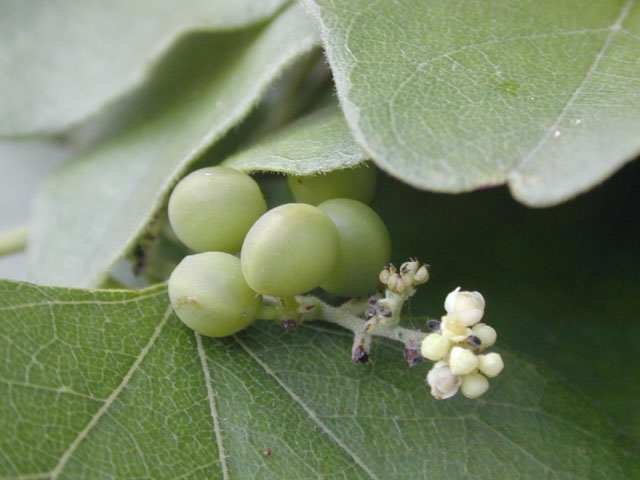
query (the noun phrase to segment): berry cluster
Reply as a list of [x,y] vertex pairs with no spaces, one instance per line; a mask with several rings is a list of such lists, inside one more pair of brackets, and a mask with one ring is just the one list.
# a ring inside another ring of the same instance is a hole
[[[428,334],[400,326],[403,307],[419,286],[429,280],[429,266],[413,258],[397,267],[388,263],[391,249],[389,233],[382,220],[364,201],[371,201],[375,187],[375,169],[366,166],[312,177],[288,177],[288,183],[296,201],[268,210],[259,185],[247,174],[224,167],[209,167],[191,173],[177,184],[169,199],[168,217],[176,236],[195,253],[182,259],[169,277],[168,290],[171,304],[182,322],[200,334],[213,337],[224,337],[242,330],[259,318],[278,322],[287,330],[307,321],[324,320],[353,331],[352,363],[369,362],[373,336],[384,337],[404,343],[404,356],[413,367],[427,359],[435,362],[426,379],[436,399],[450,398],[459,391],[468,398],[477,398],[488,389],[488,377],[496,377],[504,367],[502,359],[498,353],[482,353],[496,341],[496,330],[481,322],[484,312],[485,300],[478,292],[452,291],[445,300],[446,315],[440,320],[427,323],[433,332]],[[317,288],[351,300],[337,307],[305,293]],[[376,292],[381,282],[385,292]]]
[[438,399],[451,398],[460,389],[463,395],[469,398],[477,398],[486,392],[489,386],[487,377],[495,377],[502,371],[504,364],[499,353],[480,353],[495,343],[497,335],[493,328],[483,323],[479,323],[484,314],[485,302],[483,296],[478,292],[461,291],[459,287],[446,297],[445,304],[446,315],[442,317],[441,322],[432,322],[431,327],[437,331],[426,336],[421,343],[421,354],[425,358],[436,362],[428,374],[427,381],[431,388],[432,395]]
[[168,281],[170,301],[179,318],[188,326],[203,335],[219,337],[233,334],[249,325],[260,316],[273,316],[260,300],[264,295],[282,298],[282,304],[292,305],[291,298],[319,287],[333,294],[350,297],[364,295],[376,289],[379,266],[389,260],[391,246],[388,230],[378,215],[362,201],[347,196],[370,201],[375,187],[375,168],[364,167],[312,177],[289,177],[289,183],[297,203],[281,205],[268,211],[259,185],[248,174],[225,167],[211,167],[198,170],[188,175],[177,184],[169,199],[168,212],[170,223],[176,235],[186,246],[199,253],[185,257],[172,273]]

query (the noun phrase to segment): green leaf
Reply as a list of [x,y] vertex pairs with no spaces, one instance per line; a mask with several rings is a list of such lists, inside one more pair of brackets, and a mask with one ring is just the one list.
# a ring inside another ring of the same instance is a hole
[[529,205],[541,206],[559,203],[598,184],[640,151],[640,2],[633,0],[607,0],[588,5],[579,0],[507,1],[496,3],[449,0],[426,4],[421,0],[374,2],[367,0],[302,0],[318,21],[344,113],[356,140],[381,168],[415,187],[441,192],[461,192],[507,182],[515,198]]
[[310,174],[355,166],[368,158],[352,138],[341,111],[336,107],[327,107],[292,123],[241,152],[232,156],[222,163],[227,166],[245,171],[270,171],[298,175]]
[[156,210],[160,207],[167,192],[194,159],[243,118],[281,71],[317,44],[317,35],[312,22],[297,5],[293,5],[265,27],[254,31],[219,36],[201,35],[188,38],[174,50],[148,90],[128,106],[132,118],[119,134],[63,165],[44,186],[35,200],[28,251],[32,278],[41,284],[88,287],[101,284],[113,265],[130,247]]
[[447,293],[458,287],[482,292],[487,302],[486,321],[498,331],[498,342],[539,361],[560,375],[568,385],[580,392],[616,425],[617,441],[630,446],[640,455],[640,356],[638,300],[640,252],[637,247],[640,233],[639,163],[626,168],[600,188],[567,204],[544,210],[529,209],[512,201],[505,189],[491,190],[451,197],[412,190],[397,182],[381,182],[374,207],[390,228],[394,249],[392,261],[400,263],[411,255],[431,264],[431,280],[411,302],[411,312],[438,318],[443,314],[443,302]]
[[127,92],[143,84],[157,59],[173,44],[180,40],[190,31],[225,31],[242,28],[267,19],[285,4],[285,0],[192,0],[140,1],[114,0],[106,3],[100,0],[59,0],[52,2],[45,0],[1,0],[0,5],[0,83],[3,93],[0,99],[0,135],[11,136],[58,132],[92,115]]
[[1,281],[0,286],[0,336],[4,361],[0,366],[0,452],[0,467],[5,477],[54,478],[176,478],[181,476],[209,478],[374,478],[378,479],[523,478],[632,478],[637,464],[611,442],[612,429],[592,407],[546,370],[506,352],[507,369],[484,400],[434,401],[422,381],[426,368],[408,369],[399,350],[389,345],[377,346],[373,364],[355,367],[348,361],[351,339],[338,330],[312,326],[288,334],[274,324],[264,321],[233,339],[203,339],[182,325],[170,310],[164,285],[140,292],[68,290]]

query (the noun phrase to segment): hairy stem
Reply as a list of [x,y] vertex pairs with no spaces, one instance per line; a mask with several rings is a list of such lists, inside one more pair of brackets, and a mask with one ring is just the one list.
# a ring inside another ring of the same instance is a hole
[[[367,321],[355,316],[339,307],[334,307],[323,302],[315,298],[316,310],[317,320],[323,320],[327,322],[336,324],[351,331],[355,334],[364,336],[367,325]],[[370,336],[378,336],[401,342],[408,348],[413,348],[420,343],[426,334],[420,331],[402,327],[388,328],[381,326],[366,334]]]
[[0,257],[18,251],[23,250],[26,245],[28,233],[28,230],[26,226],[22,226],[0,233]]

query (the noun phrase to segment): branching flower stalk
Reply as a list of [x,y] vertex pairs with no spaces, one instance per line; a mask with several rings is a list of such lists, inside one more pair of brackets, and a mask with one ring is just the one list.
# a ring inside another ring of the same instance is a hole
[[428,266],[412,258],[398,269],[392,264],[384,267],[380,274],[380,280],[385,286],[384,296],[379,295],[364,299],[353,299],[336,308],[311,295],[287,298],[263,297],[264,305],[260,312],[260,318],[277,321],[287,330],[308,322],[319,320],[335,324],[352,332],[354,336],[351,358],[353,364],[368,362],[374,337],[381,337],[400,342],[404,345],[404,357],[412,368],[427,359],[435,362],[426,379],[435,398],[440,400],[450,398],[460,390],[467,398],[477,398],[488,390],[488,377],[496,377],[505,365],[498,353],[481,353],[496,342],[496,334],[494,329],[483,323],[479,323],[484,313],[485,301],[480,293],[461,291],[459,287],[448,295],[445,301],[446,314],[440,320],[427,322],[432,334],[400,326],[401,312],[406,301],[416,293],[416,287],[429,280]]

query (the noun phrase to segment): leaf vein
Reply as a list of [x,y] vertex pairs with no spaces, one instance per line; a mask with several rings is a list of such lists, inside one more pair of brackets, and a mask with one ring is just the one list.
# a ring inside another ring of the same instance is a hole
[[0,307],[0,311],[13,311],[23,309],[42,307],[74,305],[93,305],[97,306],[104,305],[112,305],[133,303],[163,295],[166,295],[166,288],[163,288],[158,291],[151,293],[134,297],[111,301],[99,300],[71,300],[67,301],[53,300],[41,302],[18,304]]
[[209,368],[207,363],[201,336],[196,331],[195,335],[198,352],[203,370],[211,416],[213,421],[214,431],[216,436],[216,440],[219,452],[220,464],[224,480],[229,480],[229,475],[225,452],[220,425],[215,396],[212,386],[212,381]]
[[51,476],[52,480],[57,478],[67,464],[73,454],[80,444],[107,411],[127,385],[143,361],[158,337],[162,329],[173,311],[172,307],[169,307],[151,336],[149,341],[141,351],[120,384],[114,390],[101,407],[91,419],[82,431],[78,434],[69,447],[63,454],[55,468],[51,472]]
[[594,61],[580,84],[566,103],[564,107],[554,122],[542,136],[537,144],[524,156],[516,167],[514,171],[522,170],[535,156],[546,143],[555,133],[580,94],[588,80],[594,75],[599,65],[610,45],[612,40],[616,33],[620,32],[622,28],[622,24],[629,14],[633,5],[635,0],[627,0],[623,7],[621,12],[612,26],[609,28],[610,32],[604,42],[603,46],[596,56]]
[[314,423],[342,449],[346,453],[374,480],[379,480],[379,478],[363,461],[356,453],[352,450],[333,432],[321,421],[319,417],[294,391],[290,389],[278,375],[248,347],[246,343],[236,336],[234,338],[241,348],[273,378],[294,401],[300,405]]

